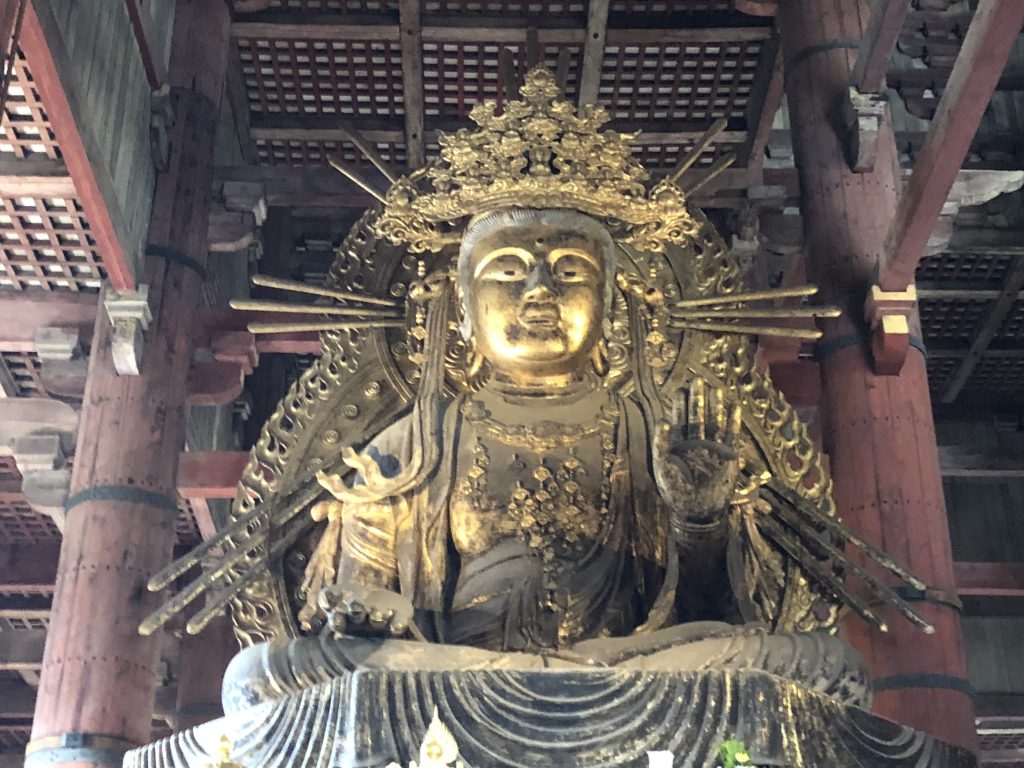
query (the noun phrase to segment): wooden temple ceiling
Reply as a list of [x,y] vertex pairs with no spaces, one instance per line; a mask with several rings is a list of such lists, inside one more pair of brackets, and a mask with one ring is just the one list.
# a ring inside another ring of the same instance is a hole
[[[350,138],[355,131],[396,168],[437,156],[437,133],[468,124],[468,110],[482,98],[505,100],[530,62],[541,61],[556,73],[570,95],[587,94],[608,108],[615,129],[640,132],[635,153],[654,174],[669,171],[715,119],[725,118],[727,128],[699,160],[705,168],[729,150],[739,159],[698,202],[727,227],[766,212],[776,213],[786,233],[775,238],[762,221],[760,257],[791,265],[800,248],[799,181],[792,164],[782,91],[782,64],[769,0],[237,0],[227,90],[239,149],[218,170],[219,180],[261,181],[271,209],[291,209],[282,253],[274,253],[264,236],[264,261],[277,259],[295,276],[320,279],[347,226],[372,200],[325,166],[328,153],[352,163],[366,163]],[[0,394],[21,399],[51,396],[31,334],[13,331],[14,298],[34,297],[74,320],[93,314],[101,283],[121,255],[106,254],[90,224],[96,201],[72,182],[59,123],[56,130],[25,55],[18,54],[0,128],[0,314]],[[1024,193],[1017,192],[957,213],[947,245],[922,259],[916,273],[934,402],[999,401],[1024,414]],[[947,7],[941,0],[922,0],[906,13],[887,75],[897,113],[894,125],[905,168],[912,168],[973,16],[964,2]],[[23,552],[17,567],[0,559],[0,630],[44,631],[60,534],[53,522],[30,508],[21,492],[21,476],[11,457],[0,456],[0,550]],[[963,167],[1000,172],[1024,169],[1024,46],[1018,44]],[[0,750],[26,743],[31,700],[0,702]],[[212,523],[204,497],[182,498],[177,527],[179,544],[194,545]],[[989,574],[963,568],[965,589],[992,594]],[[998,727],[985,748],[994,751],[1024,748],[1024,737],[1009,746]],[[21,668],[10,664],[0,669],[0,686]],[[309,343],[268,350],[308,354]],[[1017,573],[1013,594],[1024,597],[1024,573]],[[767,281],[782,277],[767,269]],[[29,559],[45,565],[27,569]]]

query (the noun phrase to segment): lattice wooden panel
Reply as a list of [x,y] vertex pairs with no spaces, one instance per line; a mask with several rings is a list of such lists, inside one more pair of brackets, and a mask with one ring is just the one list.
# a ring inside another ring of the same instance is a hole
[[1021,750],[1021,763],[1024,764],[1024,721],[1018,725],[1001,732],[993,730],[978,734],[979,748],[982,753],[1000,751]]
[[1017,300],[1013,305],[996,336],[996,339],[1003,340],[1024,340],[1024,301]]
[[763,43],[759,40],[733,43],[714,43],[627,45],[606,45],[598,98],[616,118],[626,120],[681,120],[709,123],[720,117],[744,118]]
[[[684,155],[692,148],[692,142],[669,144],[640,144],[643,138],[642,133],[633,149],[633,154],[651,174],[663,174],[675,169]],[[712,146],[703,152],[694,167],[704,167],[710,165],[719,156],[726,153],[730,148]]]
[[[505,84],[500,72],[499,53],[503,48],[512,51],[516,71],[521,74],[526,70],[526,56],[524,47],[510,44],[466,43],[452,42],[424,42],[424,95],[425,113],[427,117],[444,117],[465,118],[476,104],[487,99],[496,100],[500,105],[505,97]],[[569,56],[565,94],[570,99],[575,99],[578,87],[578,65],[583,52],[580,45],[544,45],[543,61],[550,70],[556,71],[560,51],[567,51]]]
[[46,397],[47,393],[40,374],[41,365],[38,356],[35,352],[28,353],[14,352],[2,352],[0,354],[18,388],[17,397]]
[[13,69],[12,79],[0,127],[0,157],[46,157],[60,160],[61,155],[52,126],[47,116],[23,54],[18,50]]
[[586,2],[580,0],[425,0],[423,7],[425,12],[456,15],[469,14],[492,15],[529,16],[542,14],[548,16],[571,14],[582,15],[586,13]]
[[49,612],[28,610],[21,612],[7,611],[0,619],[0,631],[14,631],[47,630],[49,626]]
[[920,312],[923,331],[926,341],[943,340],[949,341],[953,340],[968,342],[973,331],[989,308],[990,302],[983,300],[979,301],[963,299],[946,301],[925,300],[920,302]]
[[927,371],[930,388],[934,391],[939,391],[943,389],[946,383],[959,364],[959,359],[947,357],[927,357]]
[[393,117],[403,115],[402,92],[401,51],[399,41],[282,40],[259,38],[238,38],[238,44],[250,109],[253,114],[296,114],[375,117]]
[[[369,163],[362,154],[352,144],[345,142],[322,141],[318,142],[291,140],[261,140],[256,141],[257,154],[261,163],[271,165],[326,165],[328,155],[339,156],[349,163],[370,167]],[[406,151],[404,143],[376,143],[375,147],[383,159],[394,167],[399,168],[406,164]]]
[[179,544],[194,545],[200,543],[202,538],[194,512],[188,499],[183,498],[179,498],[179,513],[175,523],[175,528],[177,540]]
[[965,387],[966,391],[1019,391],[1024,380],[1024,358],[992,357],[982,357],[975,368]]
[[20,482],[22,476],[17,467],[14,457],[7,455],[0,455],[0,485]]
[[314,12],[365,13],[398,12],[398,0],[273,0],[267,8],[277,11],[284,10]]
[[985,253],[943,253],[924,256],[920,262],[916,272],[916,280],[921,281],[988,281],[1002,283],[1013,256]]
[[59,541],[61,537],[58,529],[50,517],[35,512],[28,504],[20,493],[0,493],[0,544],[34,544]]
[[97,292],[106,275],[84,212],[78,201],[73,199],[20,197],[15,199],[0,197],[0,289],[87,292]]
[[610,4],[610,14],[631,14],[629,15],[695,13],[711,11],[733,11],[733,0],[613,0]]

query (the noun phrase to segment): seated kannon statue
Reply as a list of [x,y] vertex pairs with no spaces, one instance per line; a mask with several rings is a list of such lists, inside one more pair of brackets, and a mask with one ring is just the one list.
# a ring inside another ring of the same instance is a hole
[[812,287],[744,293],[737,264],[707,219],[686,204],[686,189],[668,178],[646,188],[647,174],[631,155],[632,136],[597,130],[607,117],[596,107],[582,112],[560,98],[551,75],[537,69],[501,115],[487,102],[472,112],[479,129],[441,138],[442,161],[392,185],[382,211],[369,213],[355,226],[332,269],[322,323],[324,355],[291,389],[254,450],[231,525],[203,550],[153,580],[157,589],[220,544],[226,553],[179,599],[143,627],[150,630],[206,587],[218,588],[189,628],[195,630],[230,601],[242,642],[256,645],[236,658],[225,691],[229,699],[249,704],[357,669],[537,669],[616,666],[646,670],[758,670],[847,702],[866,705],[870,686],[858,656],[831,632],[844,605],[882,626],[876,598],[929,629],[871,569],[883,568],[920,589],[922,584],[844,528],[834,515],[827,475],[802,423],[753,362],[754,335],[815,337],[807,319],[829,314],[827,308],[792,307],[784,324],[788,309],[763,302],[814,294]]

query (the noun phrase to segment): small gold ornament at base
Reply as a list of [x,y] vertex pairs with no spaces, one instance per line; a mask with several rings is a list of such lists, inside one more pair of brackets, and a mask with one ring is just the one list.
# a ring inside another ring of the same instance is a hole
[[[464,764],[459,758],[459,751],[456,741],[450,731],[441,721],[435,706],[432,719],[420,747],[419,762],[413,761],[409,764],[409,768],[465,768]],[[396,762],[392,762],[385,768],[403,768]]]

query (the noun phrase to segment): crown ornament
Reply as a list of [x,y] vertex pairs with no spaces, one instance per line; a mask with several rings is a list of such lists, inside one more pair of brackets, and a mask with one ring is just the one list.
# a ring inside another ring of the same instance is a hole
[[637,135],[598,129],[610,120],[604,107],[586,104],[578,115],[575,106],[562,97],[553,75],[541,66],[527,73],[520,100],[509,102],[502,114],[496,114],[496,102],[490,99],[475,106],[469,116],[480,128],[439,135],[441,161],[395,181],[385,196],[382,214],[374,227],[379,235],[394,243],[407,245],[412,252],[438,251],[459,241],[466,218],[506,208],[565,208],[589,214],[604,222],[619,241],[646,252],[662,252],[668,244],[681,244],[699,228],[687,210],[684,192],[673,182],[664,179],[648,189],[649,174],[632,155],[632,143]]

